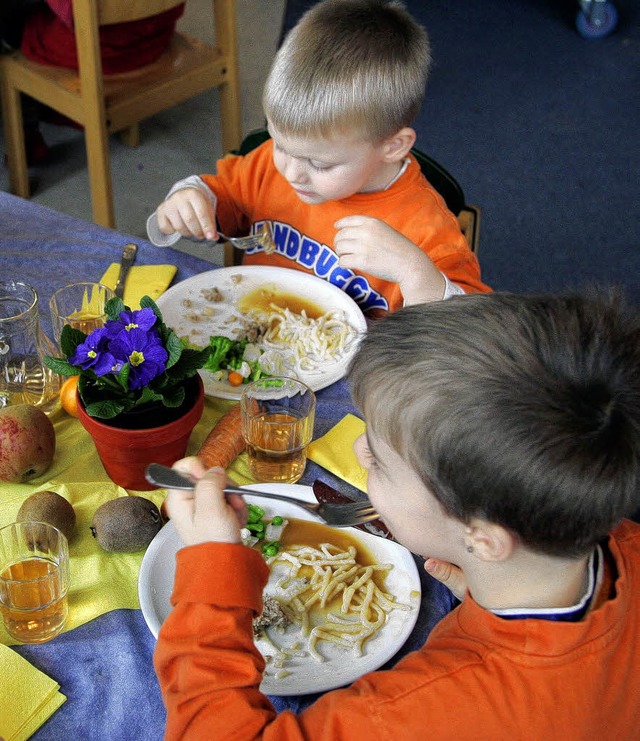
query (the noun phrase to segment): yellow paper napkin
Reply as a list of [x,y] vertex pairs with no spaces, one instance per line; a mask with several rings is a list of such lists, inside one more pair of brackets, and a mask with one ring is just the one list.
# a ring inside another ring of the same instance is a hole
[[[144,295],[148,295],[154,300],[162,294],[170,285],[177,271],[177,267],[170,265],[142,265],[131,267],[126,280],[123,300],[125,304],[133,309],[138,307],[140,300]],[[118,263],[112,263],[99,281],[114,290],[115,288],[120,268]]]
[[312,442],[308,449],[308,457],[340,478],[366,493],[367,472],[359,463],[353,449],[353,443],[366,430],[365,422],[352,414],[348,414],[323,436]]
[[66,696],[59,692],[60,685],[52,679],[33,666],[25,659],[8,647],[0,645],[0,737],[6,741],[26,741],[66,700]]

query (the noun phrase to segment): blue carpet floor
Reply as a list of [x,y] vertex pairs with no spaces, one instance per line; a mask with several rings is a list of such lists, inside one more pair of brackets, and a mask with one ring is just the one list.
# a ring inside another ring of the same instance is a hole
[[[479,254],[485,280],[495,289],[520,292],[577,289],[593,284],[622,286],[631,300],[640,304],[640,152],[638,132],[640,87],[640,4],[633,0],[616,0],[619,22],[615,32],[603,39],[582,39],[573,23],[579,4],[570,0],[406,0],[405,5],[428,30],[432,42],[434,63],[423,108],[416,123],[418,146],[443,164],[460,181],[468,201],[482,209]],[[288,0],[284,25],[286,31],[313,1]]]

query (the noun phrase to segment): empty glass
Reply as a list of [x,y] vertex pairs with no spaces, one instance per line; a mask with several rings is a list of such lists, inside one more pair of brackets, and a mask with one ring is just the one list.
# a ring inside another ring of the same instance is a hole
[[42,331],[38,310],[38,295],[33,287],[23,282],[15,281],[2,281],[0,285],[0,407],[25,403],[31,404],[40,408],[47,413],[52,412],[59,404],[60,377],[45,366],[43,360],[45,355],[54,356],[58,353],[53,344]]

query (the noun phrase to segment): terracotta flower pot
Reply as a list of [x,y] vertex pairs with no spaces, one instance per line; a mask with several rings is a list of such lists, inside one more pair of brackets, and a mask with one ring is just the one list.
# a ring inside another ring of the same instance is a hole
[[204,405],[204,390],[201,378],[197,373],[194,377],[193,403],[182,416],[164,425],[139,429],[117,427],[117,417],[108,423],[87,415],[79,398],[78,407],[79,420],[92,437],[99,456],[109,477],[117,484],[127,489],[140,490],[150,490],[156,487],[147,482],[144,474],[147,465],[154,462],[170,466],[185,455],[191,432],[201,417]]

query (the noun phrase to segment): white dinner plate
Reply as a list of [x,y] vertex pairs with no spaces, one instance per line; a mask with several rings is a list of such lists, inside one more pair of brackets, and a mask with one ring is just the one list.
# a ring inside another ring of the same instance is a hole
[[[386,624],[365,643],[363,656],[354,656],[350,650],[321,642],[318,649],[327,659],[321,663],[309,654],[288,660],[285,668],[292,673],[283,678],[276,678],[274,674],[265,674],[260,688],[265,694],[285,696],[321,692],[350,684],[365,673],[376,670],[390,659],[403,646],[414,627],[419,613],[421,589],[420,580],[415,562],[409,551],[395,542],[352,528],[345,529],[362,542],[379,564],[394,564],[385,579],[386,590],[399,602],[411,606],[408,610],[395,609],[390,612]],[[170,597],[175,576],[175,554],[183,544],[170,520],[158,533],[147,549],[141,565],[138,587],[140,603],[143,615],[153,635],[157,638],[160,627],[171,611]],[[245,501],[258,505],[265,510],[267,519],[276,515],[319,521],[312,514],[292,504],[245,496]],[[308,501],[316,502],[311,487],[287,484],[259,484],[251,488],[284,494]],[[271,648],[259,639],[256,645],[266,656]],[[287,629],[295,634],[287,639],[292,642],[300,638],[299,632],[294,626]]]
[[[326,281],[303,272],[279,267],[259,266],[240,266],[210,270],[176,284],[157,299],[157,304],[161,311],[166,324],[180,336],[188,337],[193,344],[204,347],[208,344],[210,336],[219,335],[236,338],[241,331],[241,322],[239,318],[238,301],[245,295],[263,285],[273,287],[279,292],[293,294],[307,299],[326,311],[342,310],[348,323],[361,333],[366,331],[366,321],[358,305],[348,294]],[[328,363],[319,370],[300,374],[300,379],[315,391],[322,389],[343,377],[357,345],[353,344],[336,362]],[[233,387],[225,381],[216,381],[210,372],[201,371],[206,395],[229,399],[240,399],[242,387]],[[203,293],[217,288],[223,296],[223,301],[211,302]]]

